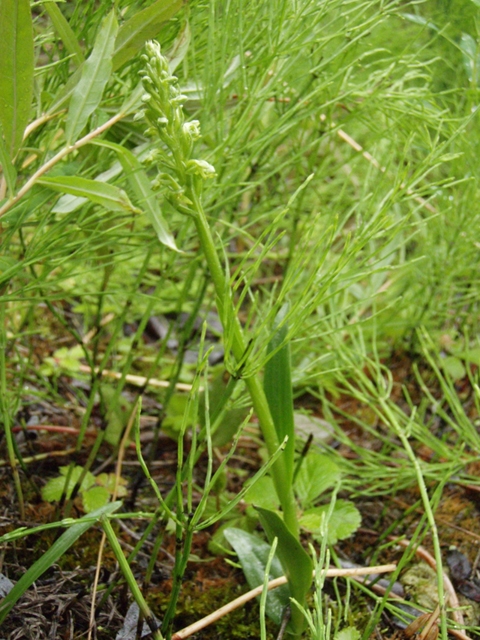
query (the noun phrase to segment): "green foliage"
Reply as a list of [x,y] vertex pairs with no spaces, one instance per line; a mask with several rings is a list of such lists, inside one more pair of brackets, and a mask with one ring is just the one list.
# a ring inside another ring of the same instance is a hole
[[109,80],[113,68],[112,59],[115,42],[118,30],[118,25],[114,11],[111,11],[101,25],[91,54],[82,66],[81,77],[74,90],[69,105],[65,131],[67,143],[72,144],[83,130],[90,116],[96,109],[100,103],[105,87]]
[[295,481],[295,491],[301,503],[306,507],[318,498],[325,490],[334,486],[339,479],[340,475],[339,469],[335,463],[329,456],[316,453],[309,453],[304,460]]
[[30,120],[32,103],[34,67],[34,49],[32,19],[28,0],[3,0],[0,4],[0,120],[6,151],[13,160],[22,143],[25,129]]
[[[106,505],[109,501],[115,490],[116,478],[115,474],[102,473],[97,476],[87,472],[81,482],[78,492],[82,500],[82,504],[86,514],[97,510]],[[73,490],[80,478],[83,472],[83,468],[79,466],[74,467],[71,473],[69,466],[63,466],[59,468],[60,476],[52,478],[42,487],[42,498],[49,502],[59,501],[63,495],[69,499]],[[124,497],[127,492],[126,488],[127,482],[124,478],[120,478],[117,490],[117,497]]]
[[76,345],[72,348],[62,347],[54,352],[52,356],[49,356],[44,359],[39,369],[40,373],[47,376],[59,376],[63,372],[74,374],[80,371],[81,360],[84,355],[84,351],[80,345]]
[[300,525],[304,529],[312,534],[314,538],[320,541],[324,538],[324,532],[323,521],[327,522],[326,530],[328,544],[335,544],[339,541],[349,537],[358,529],[361,524],[361,516],[358,510],[352,502],[341,500],[337,500],[327,521],[327,517],[330,507],[329,505],[325,505],[308,509],[303,513],[300,519]]
[[[271,544],[275,538],[278,540],[277,555],[288,580],[288,584],[291,597],[295,598],[297,602],[301,603],[305,602],[306,596],[312,584],[313,563],[310,557],[298,540],[290,531],[280,516],[276,512],[256,507],[262,525]],[[299,637],[305,627],[305,618],[298,609],[292,607],[290,627],[295,636]]]
[[[179,0],[104,3],[0,0],[0,219],[3,227],[0,255],[0,412],[22,520],[22,489],[19,453],[12,431],[21,408],[38,398],[67,405],[62,376],[80,380],[68,389],[68,406],[83,420],[75,450],[85,447],[84,435],[95,411],[103,426],[85,468],[75,468],[66,487],[65,473],[45,484],[44,495],[56,500],[82,476],[80,495],[87,510],[110,498],[113,478],[90,473],[103,439],[116,448],[135,404],[123,394],[129,373],[169,381],[154,394],[164,422],[155,426],[175,435],[178,447],[178,472],[171,495],[155,489],[162,513],[174,523],[177,546],[173,594],[165,624],[170,627],[194,532],[223,520],[215,541],[223,545],[223,528],[255,526],[250,505],[244,517],[234,506],[242,499],[265,510],[265,523],[282,549],[301,526],[323,545],[344,539],[359,525],[359,513],[343,499],[329,507],[319,503],[341,478],[344,492],[374,496],[445,476],[468,477],[463,468],[479,454],[478,427],[462,405],[456,383],[467,380],[477,390],[479,250],[478,158],[479,48],[477,0],[413,2],[355,0],[183,3]],[[337,450],[306,455],[295,475],[293,400],[305,391],[319,403],[337,438],[359,455],[341,461]],[[256,413],[269,456],[268,467],[236,495],[225,493],[230,461],[251,405]],[[392,400],[393,379],[381,362],[402,348],[423,362],[441,391],[436,398],[421,366],[415,371],[422,396],[419,402],[405,390],[403,409]],[[349,418],[380,444],[370,449],[348,439],[336,422],[340,394],[352,398],[385,426],[380,430],[360,412]],[[432,449],[434,461],[416,464],[397,453],[412,440]],[[149,344],[144,330],[151,317],[168,315],[168,336]],[[214,371],[204,369],[208,347],[221,341],[226,358]],[[212,338],[197,328],[211,312],[223,326]],[[317,605],[317,623],[307,626],[313,637],[328,638]],[[234,443],[216,472],[214,448]],[[103,386],[96,369],[112,369],[120,378]],[[149,614],[126,565],[123,571],[145,614]],[[174,391],[178,381],[195,385],[189,398]],[[201,456],[207,466],[200,493],[196,465]],[[438,418],[449,427],[444,438],[437,437],[432,426]],[[85,362],[93,374],[79,374]],[[396,468],[384,464],[395,454]],[[478,414],[478,393],[472,401]]]
[[56,562],[60,559],[76,540],[86,531],[106,514],[110,514],[118,510],[121,505],[121,502],[112,502],[83,517],[77,521],[72,521],[67,529],[53,544],[46,553],[27,570],[4,599],[0,605],[0,625],[10,610],[25,591],[31,585]]
[[[225,537],[237,554],[249,586],[254,588],[261,584],[264,578],[268,558],[272,546],[263,541],[258,537],[236,528],[228,527],[224,533]],[[280,625],[282,621],[285,607],[289,604],[289,588],[285,585],[270,592],[267,597],[266,608],[267,615]],[[269,579],[277,578],[283,575],[283,570],[279,559],[275,556],[270,566]]]

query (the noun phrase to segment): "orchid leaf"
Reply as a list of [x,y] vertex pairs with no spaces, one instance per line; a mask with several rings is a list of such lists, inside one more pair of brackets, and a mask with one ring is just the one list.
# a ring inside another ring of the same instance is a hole
[[61,177],[43,178],[37,181],[38,183],[61,193],[87,198],[93,202],[113,211],[125,211],[139,213],[139,211],[130,201],[125,191],[113,185],[108,184],[85,178],[66,176]]
[[118,27],[114,11],[111,11],[103,22],[98,34],[92,51],[88,59],[83,66],[81,77],[71,96],[65,132],[66,138],[69,143],[75,141],[87,123],[90,116],[99,105],[106,85],[110,78],[112,71],[112,58]]

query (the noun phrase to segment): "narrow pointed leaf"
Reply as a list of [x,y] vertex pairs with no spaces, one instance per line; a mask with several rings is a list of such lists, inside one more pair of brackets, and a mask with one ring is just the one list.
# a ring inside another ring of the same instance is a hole
[[162,25],[179,11],[183,4],[182,0],[158,0],[150,6],[140,11],[124,23],[120,29],[117,38],[113,60],[113,66],[115,70],[134,57],[142,48],[147,40],[155,38],[158,34]]
[[73,142],[84,128],[90,116],[99,105],[106,85],[112,73],[112,58],[118,26],[113,9],[105,19],[95,41],[93,49],[88,59],[82,67],[81,77],[72,94],[70,102],[66,126],[66,138],[69,143]]
[[73,59],[77,66],[86,60],[79,42],[69,24],[57,4],[53,0],[49,0],[43,4],[43,5],[51,20],[56,31],[60,37],[66,49],[73,57]]
[[113,185],[79,177],[61,176],[63,177],[45,178],[38,180],[38,183],[58,192],[86,198],[93,202],[102,206],[109,210],[117,211],[140,212],[130,201],[125,191]]
[[[115,44],[115,49],[112,63],[114,72],[126,62],[130,60],[140,51],[147,40],[157,36],[163,23],[172,18],[182,5],[181,0],[162,0],[141,11],[126,22],[120,27]],[[64,107],[72,94],[80,79],[83,69],[83,64],[58,92],[48,109],[48,113],[53,113]],[[133,104],[137,104],[144,91],[143,86],[140,82],[134,95],[127,99],[121,110],[123,114],[131,110]]]
[[[279,441],[283,441],[286,435],[288,439],[284,457],[288,477],[287,482],[291,483],[293,479],[295,444],[293,401],[290,360],[290,351],[289,344],[285,343],[268,361],[265,367],[264,382],[265,392]],[[286,304],[277,314],[267,352],[275,351],[286,340],[287,328],[286,324],[278,328],[288,310]]]
[[[276,537],[278,538],[277,554],[287,578],[291,596],[300,604],[304,605],[307,594],[311,586],[313,577],[313,561],[298,541],[288,529],[283,521],[276,512],[256,507],[260,520],[270,542]],[[294,634],[300,634],[305,626],[305,618],[294,605],[291,609],[291,627]]]
[[66,552],[76,541],[85,532],[103,516],[115,512],[121,505],[120,501],[110,503],[99,509],[78,520],[78,522],[70,527],[59,537],[42,557],[41,557],[30,567],[0,604],[0,626],[16,602],[31,585],[46,571],[63,556]]
[[29,122],[33,91],[34,55],[33,31],[29,0],[0,0],[0,122],[2,126],[7,151],[13,160],[21,145],[25,128]]
[[174,238],[168,230],[168,226],[164,218],[161,213],[158,201],[150,185],[150,181],[141,164],[134,154],[120,145],[106,141],[95,141],[94,144],[107,147],[115,150],[136,198],[136,203],[146,214],[155,231],[160,242],[171,249],[177,250]]

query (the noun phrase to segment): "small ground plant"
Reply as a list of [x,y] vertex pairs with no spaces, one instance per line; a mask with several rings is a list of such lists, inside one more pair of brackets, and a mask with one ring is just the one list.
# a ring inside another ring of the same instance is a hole
[[[74,637],[112,637],[112,628],[101,629],[122,582],[136,602],[129,614],[122,591],[116,623],[121,637],[134,637],[143,619],[154,638],[183,638],[178,620],[183,588],[193,562],[215,565],[217,551],[238,559],[251,588],[261,586],[259,627],[244,636],[267,638],[267,615],[289,636],[354,640],[379,632],[385,610],[408,624],[421,611],[392,606],[388,595],[423,537],[432,548],[437,571],[436,598],[428,622],[443,635],[466,627],[443,580],[442,549],[435,514],[450,487],[476,486],[479,399],[477,142],[478,64],[478,0],[421,3],[296,0],[210,2],[169,0],[94,2],[0,0],[0,404],[3,462],[14,484],[0,496],[5,502],[8,530],[1,536],[10,584],[0,605],[0,621],[8,625],[31,588],[48,571],[69,567],[82,540],[95,537],[96,572],[88,577],[90,613],[68,621]],[[347,557],[364,564],[397,561],[395,577],[373,596],[376,587],[328,585],[326,570],[344,571]],[[413,503],[389,522],[374,500],[401,500],[403,491]],[[350,602],[353,587],[375,597],[374,613],[366,619]],[[154,598],[161,554],[165,560],[168,598],[155,608]],[[16,545],[46,535],[22,567]],[[359,550],[353,542],[367,531],[379,538]],[[412,539],[401,554],[393,548],[392,534]],[[302,411],[311,434],[306,444],[294,408]],[[288,583],[267,595],[269,579],[283,575]],[[113,571],[106,579],[99,569],[105,561]],[[422,512],[416,521],[407,520],[420,503]]]

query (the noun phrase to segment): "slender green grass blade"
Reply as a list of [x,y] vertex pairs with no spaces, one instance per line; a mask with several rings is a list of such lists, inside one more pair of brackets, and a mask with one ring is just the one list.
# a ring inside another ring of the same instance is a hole
[[85,178],[66,176],[61,177],[47,178],[38,179],[38,183],[58,192],[86,198],[93,202],[113,211],[125,211],[139,213],[141,212],[133,205],[124,191],[116,186]]
[[[284,456],[289,483],[293,482],[295,443],[293,402],[289,343],[285,343],[268,361],[265,367],[264,382],[264,387],[270,410],[277,432],[278,440],[282,442],[287,435],[288,440]],[[268,346],[268,353],[275,351],[285,340],[288,328],[286,324],[278,328],[289,309],[285,304],[277,315],[273,329],[273,333]]]
[[161,212],[157,198],[150,186],[150,181],[141,164],[134,154],[124,147],[120,145],[106,141],[96,141],[93,143],[101,146],[105,146],[116,151],[120,162],[137,200],[137,204],[144,210],[155,231],[160,242],[171,249],[177,250],[174,238],[170,233],[166,222]]
[[[298,541],[288,529],[283,521],[276,512],[256,507],[262,525],[271,543],[276,536],[278,540],[277,554],[286,575],[292,597],[303,606],[308,592],[312,583],[313,571],[313,564],[311,558]],[[298,609],[292,607],[291,627],[295,634],[300,634],[305,626],[305,618]]]
[[98,34],[91,54],[83,66],[80,80],[74,90],[70,102],[66,126],[66,139],[70,143],[76,139],[86,124],[90,116],[99,105],[106,85],[112,73],[112,58],[118,26],[114,11],[111,11],[105,19]]
[[86,60],[81,47],[73,31],[68,22],[62,13],[56,2],[49,0],[49,1],[42,3],[51,20],[55,29],[60,37],[66,49],[72,56],[74,61],[77,66]]
[[85,532],[103,516],[113,513],[121,506],[121,501],[110,503],[80,519],[62,534],[44,555],[31,566],[15,585],[0,605],[0,626],[11,609],[27,589],[64,554],[76,541]]
[[22,142],[24,132],[29,120],[33,93],[34,54],[33,39],[33,31],[29,0],[0,0],[0,122],[2,126],[7,150],[11,158],[14,158]]
[[163,636],[157,626],[155,618],[143,596],[142,592],[136,580],[131,568],[112,527],[105,513],[101,518],[101,522],[106,535],[119,564],[121,570],[139,608],[142,613],[145,620],[152,631],[153,637],[157,640],[163,640]]
[[151,39],[157,36],[162,25],[179,11],[183,4],[182,0],[158,0],[150,6],[140,11],[122,25],[118,33],[113,60],[113,68],[115,70],[134,57],[142,48],[147,40]]

